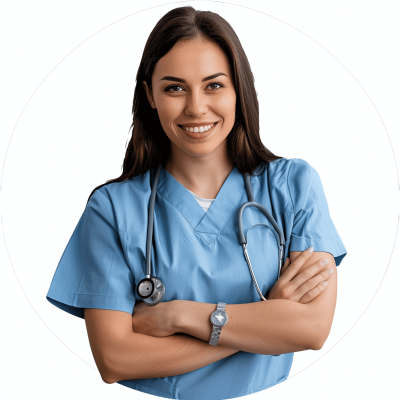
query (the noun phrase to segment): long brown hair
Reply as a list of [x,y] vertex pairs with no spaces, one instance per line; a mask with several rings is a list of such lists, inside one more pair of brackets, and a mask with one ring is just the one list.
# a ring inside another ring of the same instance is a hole
[[235,32],[228,22],[219,15],[213,12],[196,10],[189,5],[171,10],[160,19],[152,31],[146,43],[136,77],[136,85],[134,93],[132,112],[133,116],[132,129],[132,135],[127,147],[121,176],[96,187],[90,194],[89,199],[95,190],[110,183],[125,181],[156,167],[160,164],[164,165],[168,158],[170,149],[170,142],[162,127],[156,110],[151,107],[147,98],[143,84],[144,80],[151,91],[152,75],[157,62],[170,51],[179,40],[189,40],[197,38],[202,38],[213,41],[220,46],[227,56],[231,66],[236,94],[236,113],[234,125],[227,138],[228,156],[230,160],[238,169],[242,173],[246,172],[251,174],[260,164],[283,158],[275,155],[263,145],[260,137],[259,126],[259,106],[254,83],[254,78],[247,57]]

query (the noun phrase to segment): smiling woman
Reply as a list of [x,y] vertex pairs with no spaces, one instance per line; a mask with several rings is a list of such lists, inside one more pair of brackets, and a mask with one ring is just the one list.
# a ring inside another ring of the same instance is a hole
[[[290,371],[294,352],[321,348],[329,334],[336,305],[336,268],[347,252],[331,219],[321,180],[316,170],[304,160],[275,156],[260,140],[258,101],[248,60],[232,27],[218,14],[182,6],[170,11],[158,22],[147,41],[137,75],[133,106],[132,137],[127,148],[121,176],[95,188],[91,193],[83,213],[57,267],[47,297],[51,303],[71,314],[85,319],[92,352],[103,381],[109,383],[117,382],[130,388],[162,397],[184,400],[219,400],[242,396],[268,388],[286,380]],[[248,207],[242,224],[237,218],[248,200],[253,208]],[[237,234],[246,232],[244,242]],[[246,244],[252,255],[251,265]]]
[[[227,56],[215,42],[199,37],[193,39],[179,42],[163,57],[156,63],[151,82],[151,91],[145,80],[143,83],[149,102],[157,111],[163,130],[170,140],[170,150],[169,157],[165,165],[166,170],[188,189],[205,198],[214,198],[234,165],[228,155],[227,138],[235,124],[236,94],[230,63]],[[215,180],[206,179],[213,172],[218,174],[220,168],[220,176]],[[203,178],[199,177],[199,172],[195,173],[200,167],[203,171]],[[170,82],[181,82],[178,86]],[[174,76],[169,72],[174,71]]]

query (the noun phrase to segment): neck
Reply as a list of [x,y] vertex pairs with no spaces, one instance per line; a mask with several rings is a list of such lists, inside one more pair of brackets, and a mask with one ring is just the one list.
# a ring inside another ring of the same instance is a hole
[[233,163],[229,160],[227,150],[227,144],[225,140],[213,153],[199,156],[193,156],[181,151],[171,143],[171,151],[169,159],[166,163],[165,168],[172,176],[186,188],[201,197],[214,200],[227,177],[234,167]]

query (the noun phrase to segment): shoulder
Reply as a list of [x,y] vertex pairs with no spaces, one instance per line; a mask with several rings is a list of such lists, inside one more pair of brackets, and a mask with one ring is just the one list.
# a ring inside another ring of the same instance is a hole
[[277,200],[278,204],[282,204],[283,210],[295,212],[298,208],[299,204],[303,203],[307,196],[311,185],[313,168],[306,160],[298,158],[281,158],[265,164],[261,164],[252,175],[259,177],[261,187],[270,191],[270,196]]
[[252,175],[258,176],[262,176],[268,174],[271,176],[275,175],[284,176],[285,178],[289,178],[289,172],[291,175],[294,169],[297,173],[306,174],[310,172],[311,166],[307,161],[299,158],[287,158],[283,157],[283,158],[272,161],[268,163],[263,163],[258,166]]
[[281,158],[267,163],[263,163],[258,166],[254,172],[252,176],[258,176],[263,178],[268,179],[290,181],[299,177],[303,179],[310,175],[313,168],[307,161],[299,158]]
[[107,198],[113,203],[117,204],[127,199],[131,200],[132,196],[135,197],[141,195],[149,189],[149,184],[150,172],[148,171],[144,173],[136,176],[134,178],[119,182],[113,182],[105,185],[95,191],[100,193]]
[[108,218],[115,229],[124,231],[133,229],[131,224],[135,222],[140,225],[143,214],[147,215],[147,205],[151,194],[150,179],[150,170],[131,179],[120,182],[113,182],[105,185],[96,190],[92,195],[89,200],[86,207],[92,209]]
[[293,161],[288,171],[287,184],[293,207],[295,213],[299,210],[304,208],[304,206],[307,201],[312,182],[314,168],[305,160],[296,158]]

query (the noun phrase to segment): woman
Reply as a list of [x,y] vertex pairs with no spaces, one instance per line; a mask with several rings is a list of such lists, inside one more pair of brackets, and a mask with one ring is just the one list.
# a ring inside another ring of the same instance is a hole
[[[329,333],[336,303],[336,268],[347,252],[333,224],[318,173],[304,160],[278,157],[265,148],[260,139],[258,105],[253,76],[245,54],[235,33],[229,24],[217,14],[181,7],[170,11],[158,22],[147,41],[139,68],[133,104],[133,132],[126,152],[122,176],[94,189],[59,264],[47,295],[49,301],[67,312],[85,319],[92,352],[102,378],[107,383],[117,382],[134,389],[162,397],[180,399],[227,399],[260,391],[285,380],[289,374],[294,352],[321,348]],[[237,210],[248,198],[243,179],[243,173],[249,173],[255,200],[270,212],[286,238],[284,257],[286,261],[278,280],[278,253],[275,236],[261,223],[268,224],[267,218],[255,208],[247,208],[243,216],[243,231],[247,233],[248,247],[256,278],[267,301],[261,301],[250,275],[238,238]],[[164,300],[151,308],[145,304],[137,293],[137,285],[145,277],[146,245],[149,200],[157,168],[161,163],[154,212],[154,235],[151,256],[153,272],[166,284]],[[229,321],[219,329],[209,319],[218,306],[223,310],[218,316]]]

